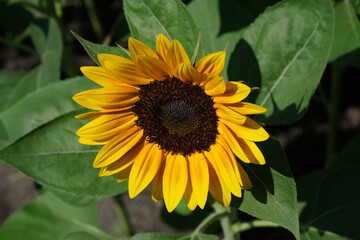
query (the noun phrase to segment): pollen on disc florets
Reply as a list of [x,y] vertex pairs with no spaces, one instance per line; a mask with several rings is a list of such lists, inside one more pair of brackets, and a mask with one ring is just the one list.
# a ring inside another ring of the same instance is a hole
[[137,117],[136,124],[144,130],[144,134],[149,142],[157,143],[163,149],[172,154],[181,154],[185,156],[197,152],[205,151],[209,150],[210,146],[215,143],[216,137],[218,133],[217,128],[218,117],[215,109],[213,100],[204,91],[199,85],[195,85],[191,82],[184,82],[176,78],[170,78],[162,81],[155,80],[149,84],[140,86],[139,95],[139,99],[135,104],[133,110]]

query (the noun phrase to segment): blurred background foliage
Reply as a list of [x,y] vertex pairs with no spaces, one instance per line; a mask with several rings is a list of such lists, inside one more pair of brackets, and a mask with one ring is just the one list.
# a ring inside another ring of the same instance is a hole
[[[137,232],[165,232],[179,235],[155,234],[137,234],[132,239],[215,239],[222,234],[217,223],[206,225],[207,232],[214,235],[203,235],[201,222],[212,216],[210,205],[203,211],[189,212],[183,202],[171,215],[158,204],[152,203],[148,194],[129,201],[126,191],[126,184],[117,184],[113,177],[97,178],[98,170],[90,167],[99,147],[78,145],[75,132],[83,123],[72,118],[75,114],[84,110],[70,99],[76,92],[98,87],[80,75],[79,66],[96,65],[96,54],[100,52],[126,54],[119,46],[126,48],[130,34],[151,45],[153,30],[147,27],[138,32],[144,22],[151,21],[145,10],[135,10],[139,3],[145,4],[162,22],[161,15],[174,11],[181,12],[182,22],[168,21],[167,29],[172,33],[174,24],[180,27],[189,24],[179,37],[197,36],[197,29],[201,28],[201,54],[227,49],[226,70],[223,75],[228,80],[243,80],[253,87],[261,87],[260,91],[251,95],[249,100],[268,107],[268,113],[255,120],[267,123],[266,129],[280,142],[285,154],[278,143],[272,140],[260,145],[270,164],[265,168],[252,167],[253,179],[268,180],[264,185],[246,193],[244,200],[232,204],[244,212],[237,211],[237,217],[245,224],[231,226],[245,239],[322,239],[359,239],[360,235],[356,228],[359,224],[360,204],[359,187],[360,103],[357,89],[360,73],[360,0],[327,1],[291,0],[286,1],[266,0],[201,0],[183,1],[187,8],[179,1],[138,0],[134,1],[108,0],[0,0],[0,7],[0,180],[0,239],[47,239],[127,239]],[[276,74],[289,69],[284,63],[299,46],[302,42],[306,48],[289,73],[289,79],[295,84],[290,87],[282,83],[277,87]],[[190,51],[195,42],[185,41],[184,46]],[[272,221],[265,224],[257,226],[257,218]],[[297,15],[299,9],[305,9],[309,14]],[[310,31],[309,26],[316,26],[316,31]],[[305,32],[310,36],[302,40]],[[114,194],[115,198],[103,198]],[[277,208],[286,208],[283,213]]]

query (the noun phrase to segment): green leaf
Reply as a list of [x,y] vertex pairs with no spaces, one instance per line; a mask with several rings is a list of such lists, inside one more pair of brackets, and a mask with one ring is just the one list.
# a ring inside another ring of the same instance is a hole
[[141,233],[133,236],[130,240],[216,240],[220,239],[216,236],[214,235],[203,234],[199,234],[195,236],[193,236],[190,234],[178,234],[174,235],[162,233]]
[[352,2],[353,7],[357,14],[360,14],[360,0],[350,0],[351,4]]
[[69,234],[60,240],[100,240],[100,239],[91,234],[90,234],[86,232],[74,232]]
[[335,27],[334,40],[332,50],[330,56],[329,61],[333,61],[339,57],[351,52],[356,49],[360,47],[360,23],[351,3],[347,0],[335,3]]
[[97,239],[108,240],[112,239],[101,229],[97,222],[96,213],[96,207],[94,206],[78,208],[67,204],[61,201],[49,193],[44,192],[34,202],[22,208],[13,214],[4,224],[0,230],[0,239],[23,240],[24,236],[28,240],[40,240],[59,239],[66,238],[71,232],[82,232],[89,236],[93,236],[93,239]]
[[292,174],[288,165],[286,157],[280,145],[277,141],[272,139],[258,144],[267,161],[266,165],[261,166],[255,165],[243,164],[244,169],[248,174],[253,184],[253,188],[249,191],[244,191],[244,197],[236,200],[240,202],[233,201],[232,205],[240,205],[239,209],[255,217],[276,223],[291,231],[298,240],[299,238],[299,226],[297,206],[297,199],[295,183]]
[[301,240],[351,240],[348,238],[342,237],[333,233],[324,231],[320,231],[315,228],[309,228],[307,232],[302,233],[301,238]]
[[358,217],[360,214],[360,204],[358,200],[360,197],[360,193],[356,190],[360,188],[359,176],[360,162],[357,160],[360,159],[360,134],[358,134],[344,149],[338,157],[328,169],[307,175],[297,180],[299,192],[299,201],[304,203],[304,207],[301,213],[302,230],[306,231],[309,227],[314,227],[320,231],[327,231],[345,237],[356,239],[360,239],[360,234],[357,230],[359,221]]
[[[194,0],[189,4],[188,8],[194,17],[200,28],[204,46],[205,55],[211,53],[224,50],[226,45],[226,53],[225,65],[223,75],[225,81],[232,80],[241,80],[239,79],[230,79],[227,69],[234,63],[238,61],[235,50],[236,45],[242,36],[245,27],[251,23],[254,19],[250,13],[239,5],[232,1],[206,0]],[[234,25],[228,23],[237,23],[234,31],[230,31],[225,27]],[[228,11],[230,11],[237,14],[229,14]]]
[[62,36],[60,31],[55,21],[50,19],[51,20],[43,19],[37,19],[30,27],[31,31],[30,35],[33,43],[37,51],[40,55],[41,61],[41,67],[39,70],[36,83],[36,89],[38,89],[52,83],[59,81],[60,77],[60,66],[63,46],[62,41]]
[[[242,58],[237,67],[237,78],[244,80],[252,87],[257,86],[261,89],[255,103],[269,109],[266,113],[255,119],[270,124],[289,124],[301,118],[304,113],[325,69],[331,49],[334,29],[334,18],[332,0],[285,0],[269,8],[261,15],[244,31],[244,39],[238,43],[238,53]],[[234,71],[232,79],[237,79]]]
[[100,53],[105,53],[117,55],[128,58],[130,58],[128,51],[120,47],[113,47],[101,45],[89,42],[74,32],[71,33],[77,38],[77,39],[84,48],[90,57],[93,59],[96,64],[100,66],[97,56]]
[[33,92],[22,98],[6,110],[0,113],[0,150],[13,143],[20,138],[24,136],[40,126],[62,115],[81,108],[81,107],[72,100],[72,96],[76,93],[99,86],[83,77],[78,77],[73,79],[56,83],[40,89],[34,92]]
[[[60,65],[62,50],[62,36],[56,24],[53,20],[48,21],[43,19],[31,24],[31,37],[36,48],[40,55],[41,60],[41,64],[27,73],[22,75],[21,79],[17,78],[10,82],[14,83],[3,90],[8,92],[6,94],[6,99],[1,106],[3,110],[9,107],[32,92],[51,84],[58,82],[60,78]],[[11,81],[5,79],[3,81]],[[0,77],[4,77],[1,74]],[[1,131],[1,125],[0,127],[0,133]],[[0,141],[1,143],[1,136]]]
[[6,162],[41,184],[69,194],[76,194],[99,197],[109,195],[114,195],[127,190],[127,182],[117,183],[115,175],[107,177],[98,177],[99,169],[93,168],[92,164],[101,146],[91,146],[78,143],[78,136],[74,133],[85,123],[73,117],[82,112],[72,112],[59,118],[40,128],[0,152],[0,159]]
[[1,70],[0,73],[0,101],[1,103],[0,108],[0,112],[4,111],[10,105],[10,100],[14,90],[19,83],[19,82],[21,78],[24,74],[20,72],[14,72],[5,70]]
[[162,33],[171,40],[175,39],[179,40],[184,47],[190,58],[192,57],[198,37],[199,32],[199,28],[196,24],[192,16],[189,12],[184,4],[179,0],[123,0],[125,14],[132,36],[146,44],[154,49],[155,49],[155,39],[158,34]]
[[65,202],[69,203],[74,206],[80,206],[78,207],[84,206],[93,205],[98,202],[102,199],[102,196],[92,196],[84,194],[79,194],[61,190],[62,189],[53,188],[47,185],[44,185],[44,188],[48,191],[52,193],[59,198]]

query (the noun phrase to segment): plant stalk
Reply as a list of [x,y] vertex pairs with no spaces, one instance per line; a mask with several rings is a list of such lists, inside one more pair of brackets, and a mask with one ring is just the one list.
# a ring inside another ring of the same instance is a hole
[[225,207],[219,204],[215,203],[213,206],[215,212],[224,212],[224,210],[227,214],[220,219],[220,224],[224,234],[224,240],[240,240],[240,234],[235,233],[233,232],[231,227],[232,223],[236,221],[239,222],[237,218],[237,213],[234,208],[229,207]]
[[253,228],[270,227],[280,227],[278,224],[266,221],[258,220],[252,220],[254,221],[246,222],[241,222],[243,223],[238,222],[234,223],[231,227],[233,232],[236,233],[247,231]]

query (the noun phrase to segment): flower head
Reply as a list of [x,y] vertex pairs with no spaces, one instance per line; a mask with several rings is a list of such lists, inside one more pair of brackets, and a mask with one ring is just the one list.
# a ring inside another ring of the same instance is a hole
[[119,56],[108,54],[99,54],[98,57],[101,67],[82,67],[81,69],[85,76],[102,86],[102,88],[85,91],[75,95],[73,99],[82,106],[97,111],[78,115],[77,118],[92,120],[77,131],[80,144],[104,145],[96,157],[93,166],[101,169],[99,176],[117,175],[118,183],[128,179],[129,196],[133,198],[152,182],[152,196],[155,201],[163,199],[169,213],[175,208],[183,196],[190,210],[204,207],[209,191],[215,200],[225,206],[230,204],[232,194],[238,197],[242,197],[242,189],[250,189],[252,185],[245,171],[235,158],[234,154],[245,163],[264,164],[265,160],[261,152],[254,142],[267,140],[269,136],[261,126],[246,115],[263,113],[267,110],[254,104],[241,101],[247,97],[251,89],[242,83],[230,81],[226,83],[220,75],[224,69],[225,52],[222,51],[206,55],[194,67],[179,40],[171,41],[161,33],[156,39],[156,52],[141,42],[133,38],[129,38],[129,50],[132,60]]

